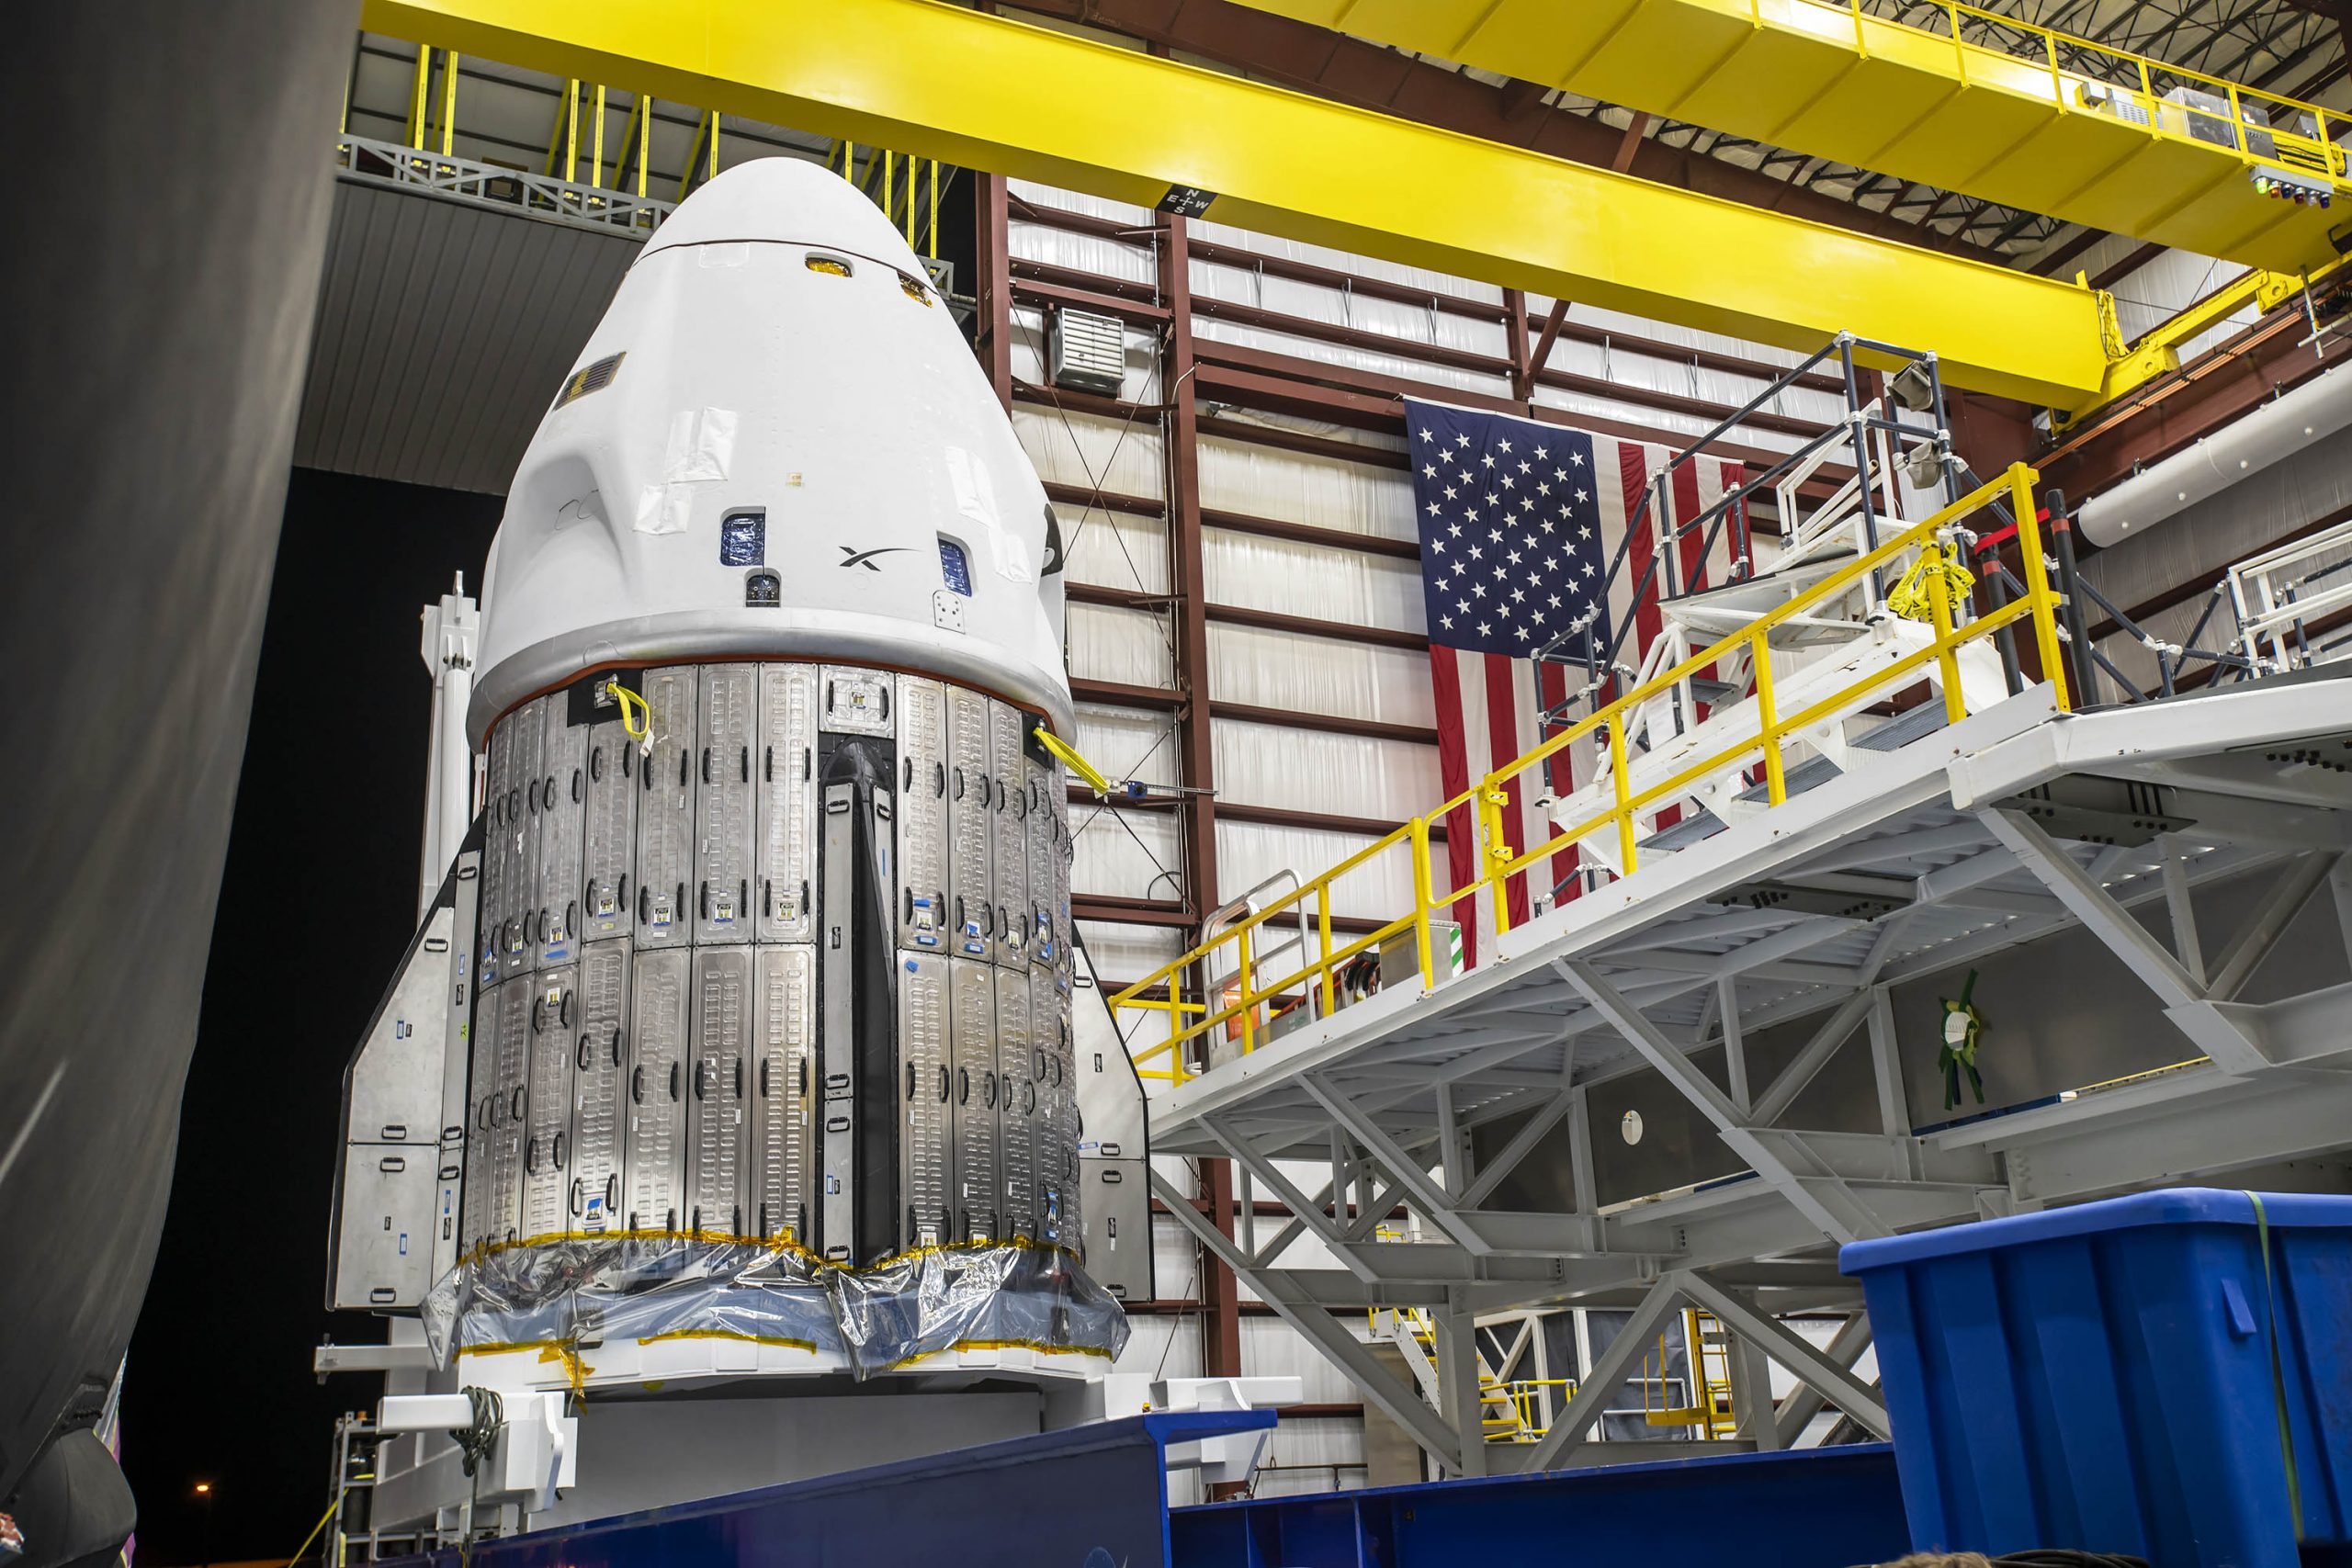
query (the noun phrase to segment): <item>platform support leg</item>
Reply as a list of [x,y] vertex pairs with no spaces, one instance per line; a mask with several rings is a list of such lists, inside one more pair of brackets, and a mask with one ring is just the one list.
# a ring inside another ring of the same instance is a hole
[[1460,1437],[1461,1464],[1452,1472],[1458,1476],[1482,1476],[1489,1472],[1484,1432],[1480,1362],[1475,1314],[1463,1307],[1464,1292],[1458,1287],[1448,1288],[1448,1309],[1435,1315],[1435,1351],[1438,1362],[1438,1380],[1445,1421]]
[[1770,1364],[1768,1357],[1744,1338],[1735,1337],[1729,1348],[1732,1400],[1736,1420],[1734,1438],[1753,1442],[1756,1451],[1770,1451],[1782,1448],[1771,1390]]

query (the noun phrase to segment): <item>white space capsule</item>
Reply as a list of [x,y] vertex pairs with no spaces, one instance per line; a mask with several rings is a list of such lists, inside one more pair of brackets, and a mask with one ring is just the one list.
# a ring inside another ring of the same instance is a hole
[[1065,732],[1071,717],[1062,656],[1059,544],[1044,491],[945,305],[889,220],[845,182],[797,159],[747,162],[699,188],[646,244],[526,451],[491,558],[469,728],[478,745],[492,720],[532,694],[599,665],[650,664],[684,649],[700,657],[801,655],[911,670],[967,683],[1048,713]]
[[[844,183],[804,162],[746,163],[696,191],[648,243],[548,412],[518,472],[491,557],[469,730],[488,754],[459,1253],[480,1278],[455,1308],[459,1340],[561,1338],[582,1277],[608,1279],[595,1331],[662,1338],[744,1321],[740,1303],[698,1307],[670,1280],[680,1248],[737,1247],[803,1322],[821,1285],[853,1353],[929,1354],[942,1332],[1013,1342],[1073,1324],[1096,1354],[1125,1335],[1114,1306],[1072,1267],[1081,1245],[1065,785],[1035,731],[1072,726],[1061,648],[1060,537],[1043,491],[945,306],[887,219]],[[1058,1309],[906,1331],[885,1282],[844,1308],[842,1283],[910,1258],[990,1253],[1002,1280]],[[532,1258],[567,1249],[562,1302],[536,1299]],[[822,1338],[820,1330],[786,1325],[767,1338]]]

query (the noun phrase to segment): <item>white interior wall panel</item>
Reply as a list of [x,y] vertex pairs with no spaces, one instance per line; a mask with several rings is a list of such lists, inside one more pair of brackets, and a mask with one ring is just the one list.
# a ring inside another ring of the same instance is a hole
[[[1114,810],[1103,806],[1072,805],[1073,858],[1071,879],[1073,893],[1170,900],[1182,896],[1182,838],[1176,814],[1166,810]],[[1133,977],[1106,969],[1098,958],[1097,970],[1114,979]]]
[[[1566,320],[1605,332],[1629,334],[1657,343],[1739,357],[1779,369],[1801,363],[1809,354],[1751,342],[1709,331],[1654,321],[1620,311],[1572,301]],[[1553,302],[1551,297],[1531,293],[1525,305],[1531,321],[1539,324],[1547,316]]]
[[[1216,825],[1220,902],[1235,899],[1282,871],[1295,872],[1304,881],[1340,863],[1374,841],[1372,837],[1339,831],[1220,819]],[[1331,887],[1331,913],[1386,920],[1409,912],[1415,897],[1409,842],[1400,842],[1342,875]],[[1305,965],[1301,960],[1283,964],[1283,975]],[[1313,931],[1313,901],[1307,900],[1309,931]],[[1285,931],[1295,932],[1287,914],[1281,920]]]
[[1430,345],[1503,358],[1509,355],[1508,324],[1363,294],[1231,265],[1194,260],[1189,275],[1194,295],[1254,307],[1294,317],[1395,338],[1401,352],[1409,354],[1415,345]]
[[1197,445],[1202,508],[1408,541],[1418,539],[1409,477],[1400,468],[1204,435]]
[[[1164,1300],[1196,1301],[1203,1297],[1202,1251],[1189,1231],[1173,1215],[1155,1215],[1153,1221],[1154,1260],[1156,1287]],[[1198,1318],[1191,1319],[1196,1337]]]
[[1012,256],[1133,282],[1154,282],[1158,265],[1151,246],[1128,243],[1094,234],[1082,234],[1015,216],[1008,220],[1008,250]]
[[[1766,377],[1747,375],[1634,351],[1614,343],[1563,338],[1555,341],[1546,363],[1551,368],[1671,395],[1702,399],[1736,407],[1764,392],[1770,383]],[[1792,387],[1779,392],[1766,407],[1772,413],[1825,423],[1842,419],[1843,399],[1837,394]],[[1639,412],[1629,408],[1623,417],[1635,420]],[[1531,324],[1531,334],[1540,332],[1540,323]]]
[[1208,602],[1347,624],[1421,634],[1426,630],[1419,568],[1415,560],[1210,527],[1204,535],[1204,568]]
[[[1080,921],[1083,939],[1095,972],[1107,987],[1114,989],[1151,973],[1182,954],[1184,946],[1180,931],[1168,927],[1099,920]],[[1165,1030],[1153,1027],[1158,1013],[1130,1011],[1115,1019],[1123,1036],[1134,1041],[1164,1038]],[[1090,807],[1072,806],[1073,817],[1082,817]],[[1125,896],[1138,897],[1139,893],[1121,890]]]
[[[1178,744],[1173,736],[1174,717],[1166,712],[1084,704],[1078,706],[1075,744],[1080,754],[1114,783],[1132,779],[1157,784],[1178,784]],[[1070,784],[1085,787],[1075,773],[1065,775]]]
[[1196,1169],[1196,1162],[1187,1156],[1154,1155],[1150,1160],[1152,1171],[1182,1195],[1187,1197],[1197,1196],[1200,1190]]
[[1433,726],[1435,717],[1426,651],[1340,641],[1333,638],[1211,622],[1207,628],[1210,689],[1213,698],[1250,705],[1406,725]]
[[1134,1314],[1129,1317],[1130,1339],[1113,1367],[1114,1371],[1174,1379],[1201,1377],[1201,1335],[1198,1318],[1189,1314],[1157,1313]]
[[[1372,453],[1403,454],[1408,445],[1400,430],[1394,434],[1363,429],[1354,425],[1310,418],[1300,415],[1227,405],[1216,410],[1222,430],[1209,432],[1212,437],[1246,426],[1275,433],[1302,434],[1362,448],[1367,456],[1355,461],[1369,461]],[[1251,443],[1258,439],[1253,433],[1242,437]],[[1267,439],[1280,439],[1279,434]]]
[[1421,813],[1443,799],[1437,746],[1419,742],[1223,719],[1213,720],[1214,767],[1221,801],[1400,821]]
[[1042,480],[1124,495],[1154,498],[1162,495],[1163,437],[1156,422],[1142,418],[1125,420],[1017,401],[1010,412],[1014,430]]
[[1074,679],[1093,680],[1166,689],[1172,684],[1172,660],[1167,617],[1163,613],[1073,603],[1067,607],[1065,632],[1070,674]]
[[1408,379],[1436,389],[1452,389],[1506,398],[1510,392],[1509,376],[1435,364],[1408,356],[1408,352],[1390,354],[1204,316],[1194,321],[1195,338],[1258,351],[1283,355],[1318,364]]
[[[1242,1361],[1245,1376],[1299,1376],[1304,1385],[1301,1402],[1314,1404],[1357,1402],[1362,1396],[1348,1376],[1277,1317],[1252,1315],[1241,1318]],[[1365,1315],[1361,1312],[1343,1314],[1337,1319],[1359,1342],[1369,1337]],[[1361,1458],[1360,1450],[1347,1457]]]
[[1155,217],[1149,209],[1099,197],[1072,192],[1026,180],[1012,179],[1008,181],[1008,193],[1034,206],[1053,209],[1091,217],[1110,219],[1137,228],[1150,228]]
[[[1532,400],[1545,407],[1560,410],[1575,417],[1632,423],[1669,437],[1695,440],[1710,432],[1718,422],[1717,418],[1652,408],[1634,408],[1615,400],[1550,386],[1537,385]],[[1804,437],[1742,425],[1729,438],[1750,447],[1780,453],[1792,451],[1804,444]]]
[[1503,292],[1498,287],[1457,277],[1422,268],[1351,254],[1308,243],[1279,238],[1214,221],[1197,220],[1191,225],[1190,232],[1200,240],[1406,287],[1483,303],[1500,304]]
[[1163,519],[1091,506],[1057,503],[1068,561],[1066,574],[1070,581],[1134,592],[1166,594],[1170,590],[1170,558],[1167,528]]
[[[2179,250],[2165,250],[2109,286],[2116,301],[2117,324],[2127,342],[2135,340],[2205,296],[2245,275],[2245,266]],[[2258,319],[2259,310],[2249,304],[2182,346],[2179,356],[2185,362]]]

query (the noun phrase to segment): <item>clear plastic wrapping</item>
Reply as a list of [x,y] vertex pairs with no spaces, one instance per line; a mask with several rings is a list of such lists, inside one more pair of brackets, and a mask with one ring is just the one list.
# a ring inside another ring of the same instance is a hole
[[944,1352],[1013,1348],[1114,1359],[1130,1334],[1122,1307],[1063,1248],[1014,1242],[928,1247],[857,1269],[827,1262],[791,1244],[705,1237],[622,1235],[571,1238],[476,1254],[443,1278],[423,1303],[424,1326],[435,1359],[445,1364],[456,1351],[540,1348],[574,1361],[615,1342],[705,1337],[805,1348],[864,1379]]

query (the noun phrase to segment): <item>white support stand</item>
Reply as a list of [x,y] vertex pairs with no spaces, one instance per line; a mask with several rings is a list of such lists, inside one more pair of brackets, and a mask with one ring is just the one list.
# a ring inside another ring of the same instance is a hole
[[421,655],[434,681],[428,758],[428,779],[419,874],[418,910],[428,908],[468,831],[473,816],[474,766],[465,729],[480,632],[477,601],[464,592],[461,572],[455,580],[452,592],[422,611]]
[[[556,1393],[508,1393],[502,1396],[503,1420],[477,1483],[480,1500],[495,1504],[514,1501],[526,1517],[554,1507],[559,1492],[576,1484],[578,1417],[565,1413],[565,1395]],[[463,1392],[452,1394],[388,1395],[380,1402],[377,1427],[380,1432],[458,1432],[473,1425],[472,1401]]]
[[[1220,1411],[1256,1409],[1297,1403],[1303,1398],[1303,1379],[1291,1376],[1151,1380],[1137,1374],[1112,1373],[1102,1381],[1104,1419],[1156,1411],[1186,1410]],[[1196,1470],[1204,1486],[1248,1481],[1260,1462],[1269,1432],[1258,1430],[1170,1445],[1166,1451],[1170,1471]]]

